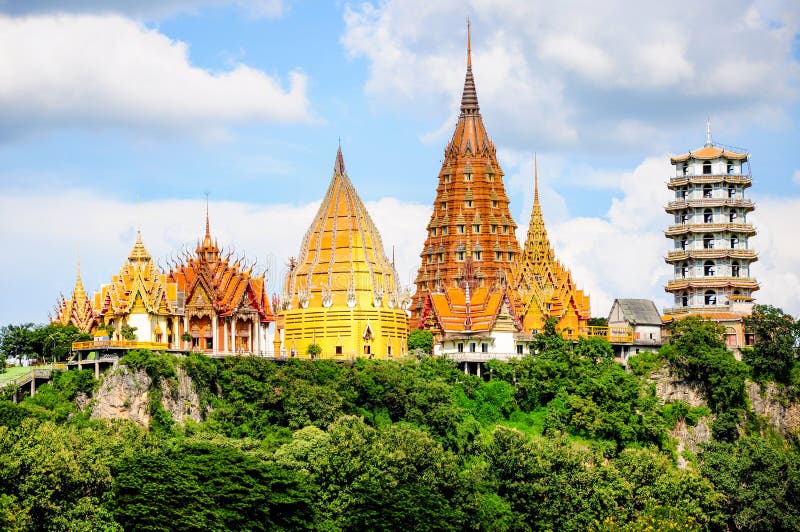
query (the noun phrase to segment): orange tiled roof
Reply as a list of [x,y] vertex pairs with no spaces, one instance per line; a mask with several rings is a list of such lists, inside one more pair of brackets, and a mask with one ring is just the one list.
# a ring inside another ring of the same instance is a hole
[[721,148],[712,146],[704,146],[704,147],[679,156],[671,157],[672,164],[688,161],[690,158],[697,159],[704,159],[708,160],[723,157],[727,159],[745,161],[749,158],[747,153],[737,153],[725,150]]

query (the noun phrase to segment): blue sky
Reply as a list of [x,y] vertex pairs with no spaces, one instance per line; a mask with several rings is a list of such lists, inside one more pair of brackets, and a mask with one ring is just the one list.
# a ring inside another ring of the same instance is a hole
[[353,2],[184,0],[107,3],[93,0],[0,2],[0,242],[10,257],[1,267],[0,323],[45,320],[59,293],[72,290],[78,253],[87,290],[96,290],[120,269],[139,224],[149,249],[162,260],[196,239],[202,229],[204,194],[210,193],[212,226],[222,242],[259,261],[278,292],[287,256],[296,255],[301,238],[328,183],[339,138],[350,175],[381,229],[388,254],[395,245],[401,277],[412,280],[444,148],[455,123],[465,67],[465,17],[472,18],[474,73],[484,121],[498,149],[514,216],[524,236],[531,202],[533,151],[538,151],[545,217],[557,254],[593,298],[593,315],[605,315],[614,297],[649,297],[669,307],[663,286],[670,272],[662,257],[670,245],[661,233],[670,220],[662,208],[667,199],[668,157],[703,145],[706,117],[711,117],[714,140],[750,150],[759,236],[752,241],[761,258],[752,271],[763,286],[758,299],[800,314],[800,254],[792,218],[800,206],[800,104],[800,7],[794,2],[674,2],[667,6],[619,0],[596,7],[594,3],[418,1]]

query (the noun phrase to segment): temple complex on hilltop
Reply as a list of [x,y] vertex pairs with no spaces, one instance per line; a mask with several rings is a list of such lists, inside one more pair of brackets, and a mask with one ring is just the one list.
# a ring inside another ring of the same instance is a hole
[[756,234],[756,230],[747,220],[747,214],[755,209],[753,202],[745,196],[745,190],[751,186],[750,171],[747,152],[729,150],[712,142],[709,121],[705,145],[700,149],[672,158],[671,162],[675,167],[675,176],[670,178],[668,186],[674,193],[674,200],[668,203],[665,210],[674,217],[674,224],[669,226],[665,234],[674,243],[665,260],[673,267],[673,276],[664,289],[674,297],[674,307],[665,309],[665,321],[669,322],[686,315],[695,314],[717,321],[725,326],[728,347],[738,347],[752,343],[752,339],[745,336],[742,317],[752,312],[752,294],[760,288],[750,272],[750,264],[758,259],[748,240]]
[[467,69],[461,104],[461,112],[452,138],[445,150],[445,157],[440,171],[436,198],[421,259],[412,306],[411,326],[430,330],[435,334],[436,354],[478,353],[485,357],[517,355],[527,351],[533,335],[541,330],[547,317],[558,319],[557,328],[572,338],[586,334],[590,312],[588,296],[576,288],[570,273],[556,259],[547,236],[538,196],[538,168],[536,175],[534,202],[525,250],[521,252],[515,233],[516,225],[510,213],[509,202],[503,183],[503,172],[497,160],[495,147],[487,135],[479,110],[471,64],[471,46],[468,24]]
[[[211,352],[261,353],[270,349],[269,324],[275,320],[266,293],[265,274],[254,276],[251,267],[244,267],[240,261],[231,261],[211,238],[207,211],[205,237],[198,245],[193,255],[188,255],[168,273],[161,272],[144,246],[140,230],[133,248],[119,272],[90,300],[85,291],[79,270],[71,299],[61,298],[51,322],[74,325],[84,332],[93,334],[101,343],[88,342],[87,348],[99,346],[140,347]],[[126,329],[135,339],[125,338]]]
[[385,358],[405,355],[407,351],[408,321],[406,311],[409,301],[398,284],[398,276],[393,265],[386,256],[379,233],[346,172],[340,147],[337,153],[331,182],[320,207],[303,240],[297,261],[291,258],[277,317],[274,341],[276,355],[304,357],[315,355],[312,344],[321,349],[317,356],[328,358],[376,357]]
[[542,330],[546,318],[551,317],[558,319],[558,329],[568,336],[579,335],[588,324],[590,317],[590,297],[577,288],[572,278],[571,272],[558,261],[548,238],[539,200],[538,187],[538,162],[534,159],[534,199],[525,246],[517,265],[517,276],[513,285],[519,316],[524,332],[537,332]]
[[270,323],[275,320],[266,291],[266,274],[253,275],[253,265],[246,266],[240,261],[232,261],[211,237],[207,209],[205,237],[199,242],[193,255],[189,255],[169,272],[169,279],[176,284],[185,301],[182,315],[179,324],[182,338],[189,333],[192,351],[201,351],[247,353],[261,353],[272,350],[268,340]]
[[438,184],[431,218],[427,228],[427,235],[421,254],[421,264],[416,279],[416,291],[412,304],[411,326],[417,327],[423,326],[422,317],[425,301],[429,294],[443,291],[458,286],[464,279],[466,258],[472,258],[477,286],[504,285],[514,277],[514,265],[519,253],[519,245],[515,235],[516,225],[509,211],[509,201],[503,182],[503,172],[496,158],[496,150],[486,131],[480,112],[471,63],[471,50],[468,27],[467,66],[459,117],[454,133],[444,152],[444,159],[438,178]]

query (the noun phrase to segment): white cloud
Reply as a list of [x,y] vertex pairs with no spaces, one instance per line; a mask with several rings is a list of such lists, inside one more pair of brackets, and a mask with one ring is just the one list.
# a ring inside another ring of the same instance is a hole
[[[5,249],[14,250],[11,259],[0,263],[0,288],[4,294],[0,308],[0,324],[45,320],[60,292],[69,295],[74,284],[78,252],[81,258],[82,277],[87,290],[93,293],[118,272],[134,243],[137,220],[140,220],[144,243],[155,259],[165,264],[169,256],[177,256],[183,247],[194,249],[197,239],[203,236],[205,205],[199,201],[171,200],[145,202],[138,206],[84,190],[57,192],[37,191],[5,194],[0,197],[0,227],[4,228],[0,241]],[[301,241],[319,206],[319,201],[302,205],[231,202],[210,202],[211,231],[221,245],[257,262],[257,270],[268,269],[269,290],[280,293],[289,256],[298,256]],[[365,203],[381,234],[386,254],[391,257],[394,245],[397,270],[403,283],[413,283],[419,259],[419,235],[423,235],[430,213],[429,206],[403,202],[391,197]]]
[[[687,0],[657,4],[620,0],[608,4],[583,0],[566,5],[546,1],[510,2],[457,1],[388,0],[377,5],[368,3],[346,8],[343,45],[352,56],[366,58],[370,69],[365,89],[375,105],[416,113],[439,125],[445,118],[450,127],[434,127],[434,133],[422,137],[436,143],[452,129],[452,111],[456,109],[465,66],[465,34],[458,21],[470,12],[473,24],[473,68],[484,117],[498,145],[520,149],[532,144],[543,150],[579,146],[583,151],[627,147],[650,151],[662,150],[670,134],[685,130],[687,121],[699,121],[711,114],[717,123],[735,123],[742,127],[765,123],[765,116],[778,123],[797,96],[800,68],[793,52],[800,21],[800,5],[715,1],[700,4]],[[708,13],[726,13],[723,19],[709,19]]]
[[54,15],[11,17],[0,15],[0,57],[0,135],[10,136],[26,130],[66,126],[91,127],[121,126],[151,128],[182,129],[213,138],[231,124],[247,122],[308,122],[312,120],[307,94],[307,76],[298,69],[288,74],[288,86],[259,70],[241,64],[227,71],[213,72],[191,65],[188,44],[170,38],[131,20],[115,15]]

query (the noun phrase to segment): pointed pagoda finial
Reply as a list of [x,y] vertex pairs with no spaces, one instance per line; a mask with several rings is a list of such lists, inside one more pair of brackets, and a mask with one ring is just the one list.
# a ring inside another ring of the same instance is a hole
[[471,27],[469,17],[467,19],[467,63],[468,67],[471,67]]
[[462,95],[461,109],[461,115],[474,115],[479,113],[479,107],[471,65],[471,26],[468,18],[467,23],[467,68],[464,87]]
[[705,147],[711,147],[712,145],[711,128],[711,124],[710,117],[708,117],[707,120],[707,135]]
[[209,212],[209,192],[205,192],[206,200],[206,218],[205,222],[206,226],[206,238],[210,239],[210,233]]
[[345,173],[345,166],[340,143],[337,152],[335,164],[334,169],[334,173],[344,175]]
[[535,151],[534,156],[534,204],[537,205],[539,204],[538,181],[538,164],[537,155]]

